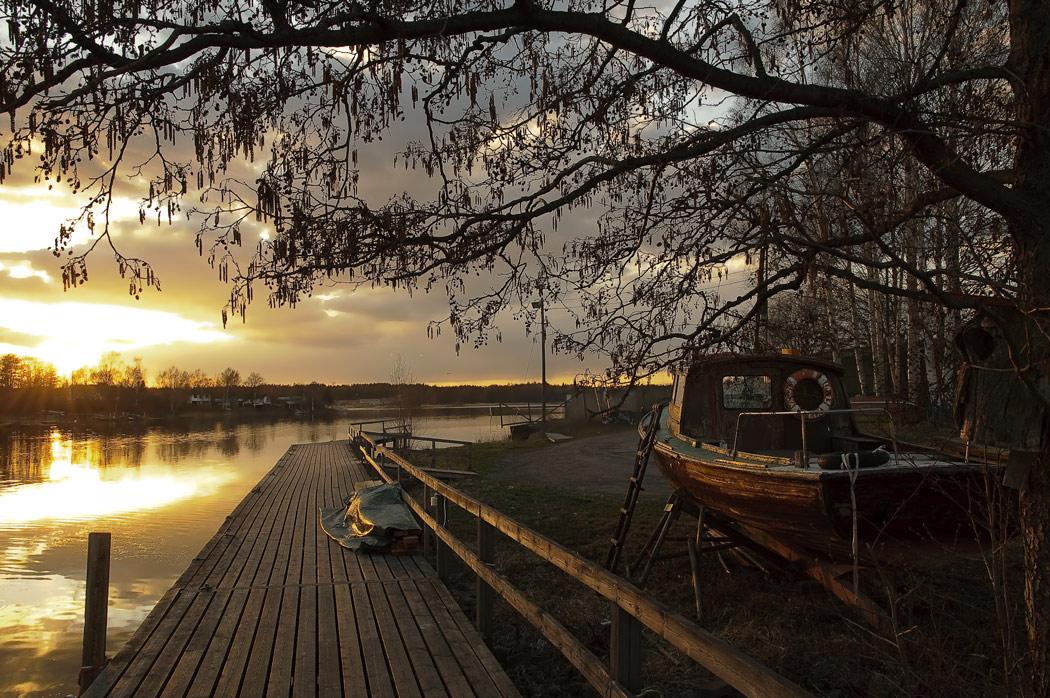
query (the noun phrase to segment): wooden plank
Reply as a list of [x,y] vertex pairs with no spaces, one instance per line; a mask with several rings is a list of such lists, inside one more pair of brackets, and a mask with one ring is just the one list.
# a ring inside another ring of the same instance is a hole
[[387,582],[380,585],[374,585],[372,589],[382,589],[387,604],[397,626],[402,644],[411,659],[411,666],[422,694],[427,697],[448,695],[428,645],[423,636],[419,623],[433,625],[432,617],[415,617],[412,613],[400,582]]
[[340,666],[339,638],[337,623],[332,560],[330,555],[331,541],[320,529],[317,505],[331,506],[335,497],[334,486],[336,477],[334,457],[335,449],[327,448],[321,451],[318,462],[322,469],[314,505],[312,528],[314,532],[315,558],[317,562],[317,578],[318,582],[316,603],[317,615],[316,637],[317,649],[317,668],[316,687],[318,696],[332,696],[343,695]]
[[441,613],[444,609],[444,605],[438,602],[436,612],[429,609],[424,595],[434,596],[432,584],[427,581],[401,581],[402,592],[408,608],[415,619],[428,650],[450,694],[455,697],[475,695],[482,696],[500,695],[486,669],[477,658],[450,615]]
[[[157,650],[156,655],[149,662],[148,670],[144,671],[132,693],[138,698],[148,698],[159,695],[170,674],[174,669],[201,617],[214,598],[211,594],[187,591],[187,594],[192,596],[192,600],[176,626],[163,638],[164,642],[156,644]],[[119,682],[115,688],[115,692],[122,692],[122,687]],[[128,679],[136,678],[134,672],[128,673]]]
[[[217,680],[248,597],[248,590],[241,589],[226,593],[226,603],[211,603],[162,692],[163,696],[183,696],[191,693],[209,695]],[[272,514],[279,508],[280,500],[260,489],[251,508],[243,512],[241,525],[231,526],[226,536],[233,541],[204,583],[204,589],[231,589],[239,579],[255,572],[249,562],[260,557],[262,544],[268,536],[274,523]]]
[[[232,587],[243,581],[246,586],[234,590],[214,634],[206,655],[197,671],[187,692],[189,696],[208,696],[213,695],[223,670],[229,664],[231,672],[236,672],[238,686],[250,646],[250,637],[245,641],[243,632],[239,637],[243,648],[234,643],[243,620],[251,623],[253,629],[263,594],[257,593],[253,602],[250,589],[244,588],[252,583],[257,573],[285,500],[270,495],[261,497],[262,506],[251,527],[242,527],[239,532],[243,541],[242,550],[232,564],[228,575],[217,584],[221,587]],[[227,681],[226,691],[232,689]],[[245,612],[251,614],[245,619]]]
[[[336,584],[332,589],[334,598],[335,610],[333,616],[336,621],[338,642],[339,662],[343,690],[342,694],[348,696],[364,696],[370,694],[368,681],[358,631],[358,623],[349,584]],[[376,681],[376,688],[370,695],[385,696],[393,695],[391,685]]]
[[351,592],[369,689],[369,695],[386,698],[395,696],[392,673],[388,667],[382,640],[365,583],[351,584]]
[[310,698],[317,695],[318,665],[317,657],[318,645],[317,583],[319,579],[317,544],[316,505],[320,498],[319,489],[322,465],[316,461],[322,455],[314,448],[309,453],[314,466],[305,495],[306,499],[300,515],[300,522],[303,532],[301,548],[303,553],[299,578],[303,586],[300,591],[297,618],[297,630],[293,676],[293,694],[295,698]]
[[458,608],[448,589],[435,578],[416,583],[421,591],[421,595],[445,637],[452,647],[459,663],[478,696],[501,696],[516,698],[519,693],[482,638],[463,613],[456,613]]
[[[362,650],[362,639],[359,635],[359,622],[348,577],[349,565],[348,555],[356,556],[325,536],[331,565],[335,610],[333,615],[336,625],[343,694],[348,696],[369,695],[369,682]],[[345,452],[334,449],[336,470],[333,487],[328,501],[333,506],[341,504],[342,494],[353,484],[346,474],[348,470],[345,466]],[[389,683],[376,680],[373,695],[382,696],[393,696],[393,690]],[[359,567],[352,569],[357,579],[361,578]],[[363,635],[368,636],[370,630],[366,628]]]
[[[360,555],[347,551],[318,531],[318,506],[337,506],[343,493],[352,491],[354,482],[370,476],[344,443],[292,446],[227,519],[138,630],[134,640],[103,673],[88,695],[135,696],[327,696],[356,695],[376,697],[502,695],[494,686],[509,680],[478,640],[482,655],[462,633],[471,626],[445,589],[443,596],[415,585],[435,578],[433,569],[417,556]],[[429,603],[424,594],[440,599]]]
[[[262,602],[262,607],[241,688],[241,694],[247,696],[262,696],[271,682],[271,674],[278,673],[273,682],[276,686],[284,684],[285,692],[277,695],[287,695],[291,679],[291,664],[282,657],[278,657],[279,628],[283,609],[291,605],[291,596],[297,596],[297,589],[284,586],[288,580],[290,564],[289,556],[295,535],[295,521],[302,495],[303,478],[299,478],[295,487],[287,487],[282,490],[287,502],[284,514],[280,538],[271,539],[274,544],[269,574],[261,573],[255,582],[269,585]],[[295,445],[289,452],[293,454],[294,462],[301,463],[302,448]],[[283,627],[287,628],[288,621],[286,613]]]
[[413,671],[407,651],[399,632],[382,584],[370,583],[364,585],[373,610],[388,668],[394,683],[398,698],[421,698],[422,694]]
[[[250,559],[255,564],[238,581],[245,586],[260,585],[250,589],[242,614],[236,625],[230,647],[222,665],[214,695],[236,695],[255,657],[250,685],[258,688],[265,679],[276,625],[275,608],[279,608],[281,589],[270,592],[265,588],[276,565],[276,560],[280,552],[289,508],[292,502],[291,495],[295,491],[290,481],[283,480],[271,487],[268,494],[277,507],[274,511],[272,524],[265,537],[260,537],[261,547],[256,546]],[[285,456],[286,472],[302,477],[301,471],[296,469],[292,457],[296,451],[292,448]],[[269,597],[271,605],[265,603]]]
[[[282,545],[284,568],[284,588],[281,601],[266,690],[268,694],[284,696],[291,694],[295,659],[299,599],[301,592],[304,534],[302,523],[309,489],[309,480],[304,478],[295,501],[294,507],[290,508],[287,523],[288,532],[287,543]],[[306,456],[306,449],[300,446],[297,454],[301,457]]]

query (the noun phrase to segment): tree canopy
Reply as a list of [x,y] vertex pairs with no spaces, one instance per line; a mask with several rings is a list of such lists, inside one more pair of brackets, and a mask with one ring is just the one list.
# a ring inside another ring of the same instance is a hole
[[[198,245],[231,284],[230,310],[240,315],[262,285],[271,304],[293,304],[327,279],[449,292],[451,325],[460,340],[486,341],[496,311],[539,293],[572,308],[578,330],[556,338],[557,347],[574,352],[605,351],[616,371],[658,367],[689,349],[731,342],[742,321],[764,308],[756,300],[822,275],[943,304],[965,304],[961,293],[1017,295],[1016,258],[1032,247],[1016,232],[1038,217],[1041,202],[1017,183],[1013,165],[1030,133],[1019,114],[1026,79],[1019,27],[1039,3],[893,2],[680,2],[668,9],[625,3],[309,3],[235,0],[179,3],[14,1],[2,2],[5,19],[3,104],[13,123],[1,176],[27,159],[42,180],[70,185],[90,200],[80,221],[106,240],[111,222],[105,206],[129,176],[144,184],[140,219],[172,217],[200,194]],[[358,154],[390,136],[409,138],[389,147],[411,185],[377,201]],[[914,259],[907,223],[922,217],[911,243],[925,248],[935,229],[951,237],[951,259]],[[147,260],[122,257],[116,256],[134,294],[157,281]],[[744,294],[718,292],[724,274],[752,275],[761,255],[759,284]],[[64,268],[67,285],[87,279],[85,249],[74,249]],[[271,239],[240,254],[237,249],[251,225],[272,230]],[[903,270],[915,283],[895,287],[877,273],[889,267]],[[497,285],[478,283],[477,274],[494,271]],[[70,244],[71,225],[57,239],[58,250]]]

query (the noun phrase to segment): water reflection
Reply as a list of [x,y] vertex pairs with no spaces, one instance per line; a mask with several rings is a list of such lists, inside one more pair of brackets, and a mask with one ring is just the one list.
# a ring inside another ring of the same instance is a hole
[[[347,420],[240,424],[205,423],[180,428],[128,426],[126,431],[34,429],[0,430],[0,696],[63,696],[76,693],[76,677],[80,660],[87,533],[94,530],[110,531],[113,537],[108,638],[108,654],[115,654],[240,500],[277,461],[290,444],[346,438]],[[425,421],[428,435],[468,439],[499,438],[503,433],[489,422],[485,415],[432,416]]]
[[154,509],[171,505],[181,500],[211,494],[235,477],[227,468],[218,469],[190,468],[174,470],[164,465],[143,465],[146,440],[120,443],[118,448],[109,448],[102,440],[75,443],[56,430],[50,436],[50,453],[42,460],[31,482],[9,486],[0,492],[0,527],[6,528],[47,519],[83,520]]

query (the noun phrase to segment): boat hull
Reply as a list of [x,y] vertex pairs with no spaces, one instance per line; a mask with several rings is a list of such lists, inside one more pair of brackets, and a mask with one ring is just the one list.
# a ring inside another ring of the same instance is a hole
[[978,549],[992,537],[988,533],[1003,522],[994,520],[997,507],[1004,509],[997,497],[990,507],[988,493],[996,491],[994,473],[981,467],[950,463],[863,469],[850,472],[730,464],[725,459],[681,452],[664,441],[656,443],[653,455],[665,478],[697,505],[702,504],[744,527],[755,529],[798,551],[838,562],[866,561],[900,562],[912,558]]

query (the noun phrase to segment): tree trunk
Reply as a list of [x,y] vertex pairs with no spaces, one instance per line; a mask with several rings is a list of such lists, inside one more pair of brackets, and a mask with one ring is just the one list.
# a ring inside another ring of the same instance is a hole
[[[883,312],[881,295],[869,288],[868,293],[868,323],[870,336],[869,343],[871,351],[875,394],[882,396],[888,395],[887,364],[887,358],[884,346],[884,338],[885,334],[882,321]],[[876,272],[873,266],[868,266],[868,280],[873,284],[878,281]],[[869,259],[873,257],[869,251]]]
[[839,333],[837,329],[836,315],[832,299],[833,292],[830,277],[825,276],[823,280],[824,310],[829,342],[833,361],[837,363],[842,363]]
[[[1050,198],[1050,4],[1043,0],[1010,0],[1010,65],[1016,76],[1015,96],[1018,101],[1017,123],[1027,126],[1019,136],[1015,166],[1015,189],[1033,204],[1008,221],[1015,243],[1017,268],[1023,270],[1020,299],[1022,310],[1050,307],[1050,226],[1042,208]],[[1027,486],[1021,497],[1021,519],[1026,575],[1026,620],[1030,647],[1033,691],[1036,696],[1050,696],[1050,538],[1050,435],[1044,433],[1042,448],[1033,466]],[[1033,349],[1045,375],[1049,354],[1045,332]]]
[[1020,504],[1022,539],[1024,553],[1026,618],[1030,655],[1033,694],[1040,697],[1050,695],[1050,585],[1050,488],[1050,448],[1044,448],[1032,468],[1026,490],[1022,493]]
[[858,377],[859,391],[861,395],[869,395],[870,388],[867,383],[866,372],[863,354],[863,345],[862,338],[865,334],[860,330],[857,305],[856,289],[854,284],[851,281],[849,285],[850,295],[850,316],[851,330],[853,338],[854,358],[856,365]]

